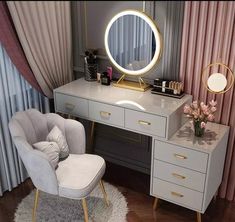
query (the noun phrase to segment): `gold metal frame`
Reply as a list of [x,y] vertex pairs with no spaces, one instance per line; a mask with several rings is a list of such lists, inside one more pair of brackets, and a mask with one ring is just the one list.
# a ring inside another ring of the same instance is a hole
[[[234,83],[234,75],[232,71],[228,66],[224,64],[219,62],[214,62],[216,63],[212,63],[205,67],[203,70],[201,76],[202,74],[202,81],[205,88],[210,92],[216,94],[221,94],[225,93],[230,90]],[[217,65],[221,66],[227,69],[229,74],[230,74],[231,78],[231,80],[230,84],[227,89],[219,92],[214,92],[213,90],[209,89],[206,82],[204,77],[205,77],[207,69],[208,69],[213,66],[216,66]]]
[[[147,83],[145,83],[141,76],[143,76],[147,73],[145,73],[134,75],[126,73],[124,73],[119,79],[116,83],[113,84],[113,86],[135,90],[144,92],[145,91],[151,87],[152,86]],[[162,56],[163,46],[163,42],[161,33],[159,28],[155,21],[148,15],[147,15],[145,11],[141,11],[130,9],[126,9],[128,10],[124,10],[121,12],[129,11],[129,10],[138,12],[143,14],[150,19],[156,28],[158,33],[159,33],[160,49],[160,51],[155,63],[148,71],[148,72],[155,67],[157,63],[158,63]],[[127,76],[135,76],[138,78],[138,82],[127,80],[125,80],[126,75]],[[119,67],[115,64],[113,63],[111,59],[110,60],[112,64],[119,72],[123,73],[123,71],[119,69]],[[143,3],[143,10],[145,10],[145,0]]]

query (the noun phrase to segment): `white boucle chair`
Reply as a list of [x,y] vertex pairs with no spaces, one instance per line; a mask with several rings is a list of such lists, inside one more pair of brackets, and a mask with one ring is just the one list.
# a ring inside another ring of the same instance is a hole
[[[77,121],[69,119],[65,119],[58,115],[53,113],[43,114],[35,109],[28,109],[28,110],[16,113],[9,122],[9,128],[14,143],[31,179],[36,189],[35,201],[33,211],[33,221],[36,221],[36,211],[38,200],[39,190],[51,194],[73,199],[82,199],[82,204],[84,212],[84,216],[85,222],[88,222],[88,213],[87,209],[86,198],[97,185],[99,183],[107,205],[109,204],[107,198],[101,178],[104,174],[106,165],[104,159],[97,155],[85,154],[85,133],[83,125]],[[64,160],[59,162],[58,166],[55,170],[51,164],[46,154],[33,148],[32,144],[41,141],[45,141],[48,134],[55,125],[57,125],[63,133],[67,141],[70,153],[68,157]]]

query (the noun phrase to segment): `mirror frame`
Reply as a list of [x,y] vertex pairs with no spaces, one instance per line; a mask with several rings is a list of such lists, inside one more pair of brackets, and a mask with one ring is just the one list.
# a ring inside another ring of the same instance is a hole
[[[109,22],[106,28],[104,42],[105,40],[105,48],[108,56],[111,62],[115,67],[116,68],[124,74],[135,76],[138,76],[143,75],[152,69],[154,66],[159,60],[161,56],[162,52],[162,37],[159,30],[157,26],[151,18],[143,12],[142,12],[135,10],[124,10],[115,15]],[[109,32],[113,23],[119,18],[125,15],[134,15],[139,17],[143,19],[151,28],[154,34],[155,39],[156,43],[156,47],[154,55],[151,61],[148,65],[143,68],[139,70],[129,70],[124,68],[117,63],[113,58],[110,52],[108,45],[108,40]]]

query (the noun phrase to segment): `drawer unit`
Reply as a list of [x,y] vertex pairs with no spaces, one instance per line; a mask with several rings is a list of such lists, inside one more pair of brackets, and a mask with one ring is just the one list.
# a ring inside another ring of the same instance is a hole
[[89,118],[98,122],[101,122],[113,125],[124,127],[124,108],[119,107],[106,104],[92,101],[89,101]]
[[171,182],[180,185],[197,191],[202,192],[204,191],[205,175],[205,174],[191,170],[181,167],[171,164],[157,160],[154,160],[154,163],[153,176],[165,181]]
[[175,203],[200,211],[202,207],[203,195],[203,193],[196,191],[171,183],[155,178],[153,178],[153,184],[152,188],[153,190],[153,194],[159,197],[160,198],[165,199],[171,202]]
[[164,117],[159,116],[141,112],[125,109],[125,126],[126,128],[135,130],[141,133],[147,134],[149,135],[150,134],[155,135],[161,137],[165,137],[166,135],[166,118]]
[[180,166],[204,173],[206,173],[207,170],[208,154],[190,149],[185,148],[172,144],[156,140],[155,139],[154,158],[160,160]]
[[56,111],[64,113],[67,113],[76,116],[84,117],[88,117],[88,102],[86,99],[78,98],[80,97],[75,97],[68,95],[61,94],[59,93],[55,93],[55,97]]

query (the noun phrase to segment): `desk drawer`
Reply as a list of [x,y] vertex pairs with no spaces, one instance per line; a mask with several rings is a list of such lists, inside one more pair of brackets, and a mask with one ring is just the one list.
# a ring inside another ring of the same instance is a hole
[[160,198],[166,199],[168,201],[190,208],[200,211],[202,206],[203,194],[203,193],[198,192],[184,187],[155,178],[153,180],[153,195],[155,195]]
[[197,191],[202,192],[204,191],[205,175],[205,174],[191,170],[181,167],[171,164],[157,160],[154,160],[154,163],[153,176],[163,180],[166,181],[174,183]]
[[207,168],[208,154],[201,152],[181,147],[169,143],[156,140],[155,141],[154,154],[154,158],[160,160],[180,166],[187,168],[204,173],[206,173]]
[[92,101],[89,101],[89,116],[90,118],[96,120],[94,121],[102,122],[113,125],[122,126],[123,128],[124,124],[124,108],[122,108],[110,105]]
[[164,117],[159,116],[146,113],[142,112],[135,111],[126,109],[125,112],[125,127],[131,129],[135,130],[141,133],[141,132],[145,134],[155,135],[161,137],[165,137],[166,129],[166,118]]
[[73,115],[78,116],[84,117],[88,117],[88,101],[85,99],[80,98],[68,95],[60,94],[61,93],[56,93],[55,95],[56,111]]

